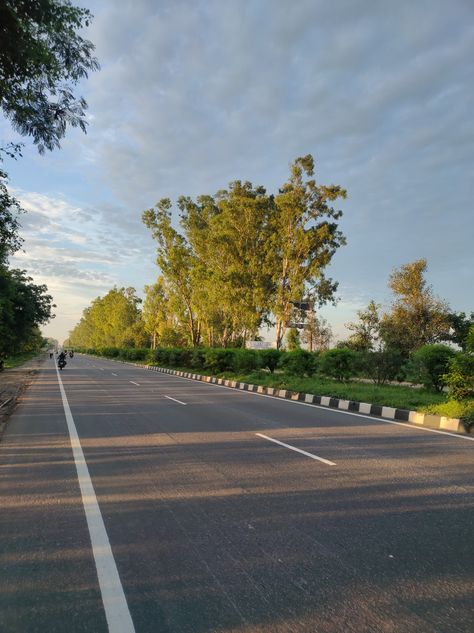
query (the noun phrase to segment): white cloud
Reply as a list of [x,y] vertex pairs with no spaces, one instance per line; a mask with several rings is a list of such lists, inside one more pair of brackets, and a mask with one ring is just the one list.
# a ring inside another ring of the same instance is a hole
[[[287,0],[179,0],[174,2],[101,0],[91,7],[96,16],[88,35],[95,42],[102,69],[82,85],[90,107],[88,136],[70,132],[61,152],[45,158],[51,184],[35,194],[22,192],[29,213],[24,219],[28,255],[38,268],[52,264],[79,280],[94,270],[121,284],[133,283],[139,289],[153,276],[154,246],[140,220],[140,212],[164,196],[210,194],[236,178],[248,179],[275,191],[288,175],[288,163],[296,156],[310,152],[316,156],[318,180],[341,183],[350,193],[342,223],[349,245],[336,254],[332,275],[341,282],[341,295],[348,312],[360,307],[358,298],[387,298],[386,280],[392,268],[423,255],[428,257],[434,290],[451,301],[454,308],[472,309],[463,289],[472,285],[471,204],[470,184],[474,166],[474,6],[471,2],[435,0],[403,3],[368,0],[300,0],[292,3]],[[59,181],[64,196],[54,193]]]

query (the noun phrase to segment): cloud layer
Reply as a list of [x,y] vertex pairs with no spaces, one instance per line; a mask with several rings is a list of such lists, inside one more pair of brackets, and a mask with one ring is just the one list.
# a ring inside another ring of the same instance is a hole
[[[115,282],[140,288],[153,279],[153,244],[140,223],[140,212],[162,197],[216,192],[234,178],[248,179],[273,191],[287,178],[288,163],[298,155],[314,153],[320,181],[341,183],[350,192],[342,225],[349,243],[335,258],[332,274],[340,280],[342,301],[337,312],[329,311],[338,327],[371,298],[388,301],[387,278],[391,268],[426,255],[435,291],[450,301],[454,309],[473,309],[464,290],[472,285],[472,208],[470,188],[474,164],[474,5],[469,1],[419,0],[409,3],[365,1],[265,0],[196,0],[115,2],[103,0],[90,5],[96,16],[89,33],[103,68],[82,86],[89,104],[90,124],[87,137],[71,132],[62,151],[42,159],[26,159],[31,174],[20,175],[22,200],[32,208],[26,224],[29,264],[39,276],[82,284],[99,293]],[[35,182],[36,194],[28,192],[28,175]],[[34,179],[37,173],[45,174],[40,188]]]

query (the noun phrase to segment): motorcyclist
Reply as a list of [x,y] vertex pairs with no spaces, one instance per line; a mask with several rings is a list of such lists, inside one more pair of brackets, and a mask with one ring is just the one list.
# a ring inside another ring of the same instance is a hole
[[66,355],[65,351],[61,351],[58,356],[58,366],[60,366],[62,364],[64,367],[67,363],[66,362]]

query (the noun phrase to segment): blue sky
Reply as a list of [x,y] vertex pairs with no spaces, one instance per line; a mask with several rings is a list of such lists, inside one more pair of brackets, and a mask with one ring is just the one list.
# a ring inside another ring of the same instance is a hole
[[[416,0],[397,2],[363,0],[224,0],[122,1],[83,2],[96,16],[86,35],[94,42],[102,69],[79,87],[88,102],[89,134],[70,131],[60,150],[40,157],[27,142],[22,160],[6,164],[12,188],[28,212],[22,219],[25,251],[12,258],[14,265],[27,269],[37,282],[47,284],[57,304],[56,317],[43,331],[62,341],[92,299],[107,292],[114,285],[135,287],[139,293],[157,277],[154,243],[141,223],[141,212],[162,198],[215,192],[234,179],[249,180],[274,192],[286,180],[290,161],[309,152],[315,157],[318,182],[339,184],[349,191],[341,225],[349,243],[336,254],[329,274],[339,281],[339,304],[321,311],[342,338],[345,324],[372,298],[386,305],[391,300],[387,282],[391,269],[424,256],[429,260],[428,278],[436,294],[447,300],[454,310],[474,310],[472,188],[474,172],[474,4],[469,0]],[[0,138],[16,140],[6,122],[0,122]]]

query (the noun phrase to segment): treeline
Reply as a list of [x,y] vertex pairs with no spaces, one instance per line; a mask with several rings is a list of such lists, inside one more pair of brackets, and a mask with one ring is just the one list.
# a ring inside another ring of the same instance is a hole
[[24,271],[11,268],[8,263],[8,256],[21,249],[22,240],[18,233],[19,226],[18,217],[21,211],[19,203],[9,192],[7,188],[7,174],[0,168],[0,371],[3,367],[5,358],[24,352],[33,351],[40,348],[44,341],[39,329],[40,325],[46,322],[51,318],[52,298],[47,292],[46,286],[34,284],[31,278]]
[[[94,45],[80,36],[79,30],[90,23],[92,16],[89,10],[56,0],[43,0],[39,2],[1,2],[0,74],[0,109],[6,120],[10,121],[14,131],[31,139],[41,154],[59,147],[68,127],[80,127],[84,132],[87,124],[85,112],[87,105],[83,97],[74,97],[74,86],[86,77],[89,71],[98,69],[98,62],[93,56]],[[4,158],[16,159],[22,156],[22,143],[0,143],[0,370],[6,357],[40,348],[43,342],[39,327],[51,318],[52,300],[45,285],[35,285],[25,272],[9,267],[7,257],[21,248],[22,240],[19,234],[19,214],[23,211],[15,197],[10,194],[7,187],[7,174],[3,167]]]

